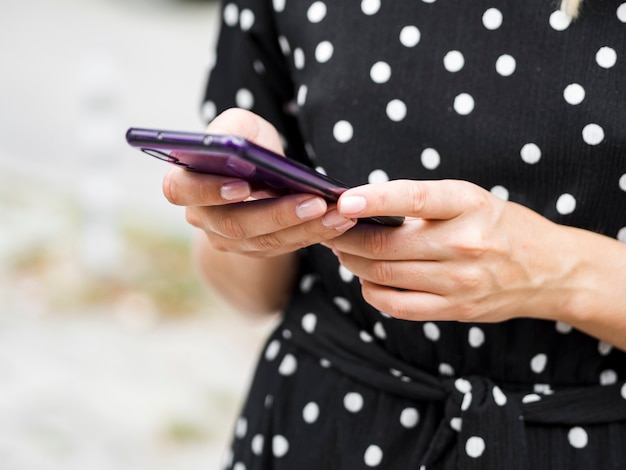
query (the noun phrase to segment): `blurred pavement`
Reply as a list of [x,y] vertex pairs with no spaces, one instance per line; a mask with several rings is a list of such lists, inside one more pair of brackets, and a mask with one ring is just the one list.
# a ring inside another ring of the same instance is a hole
[[157,470],[218,468],[258,351],[272,320],[251,322],[228,311],[196,280],[188,253],[190,232],[181,209],[170,206],[162,196],[160,183],[166,167],[125,146],[124,133],[130,125],[200,131],[204,126],[199,117],[199,104],[217,30],[216,3],[175,0],[24,0],[5,3],[0,10],[0,462],[1,470]]

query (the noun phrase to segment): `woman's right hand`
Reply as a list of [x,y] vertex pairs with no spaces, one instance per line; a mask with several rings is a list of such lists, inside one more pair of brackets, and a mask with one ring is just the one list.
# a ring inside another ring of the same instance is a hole
[[[296,251],[301,248],[335,238],[354,226],[356,221],[339,215],[334,206],[329,207],[323,198],[308,194],[297,194],[273,198],[255,199],[248,182],[235,178],[196,173],[174,167],[166,175],[163,182],[163,190],[166,197],[171,203],[186,207],[186,217],[188,222],[206,233],[209,245],[215,250],[261,258],[272,257]],[[208,127],[206,132],[238,135],[282,155],[281,141],[275,128],[268,122],[253,113],[239,109],[230,109],[217,117]]]

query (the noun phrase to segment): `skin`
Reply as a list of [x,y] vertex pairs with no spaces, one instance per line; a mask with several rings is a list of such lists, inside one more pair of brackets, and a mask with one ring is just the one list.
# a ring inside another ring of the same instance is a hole
[[[333,250],[342,264],[360,278],[364,299],[376,308],[398,318],[413,320],[448,320],[479,322],[497,322],[520,317],[529,317],[561,321],[626,351],[626,245],[610,238],[580,229],[559,225],[520,205],[498,199],[489,192],[471,183],[451,180],[433,181],[400,180],[357,187],[343,193],[336,207],[330,207],[320,198],[308,195],[295,195],[274,199],[251,200],[248,184],[236,179],[196,174],[173,168],[164,179],[164,193],[172,203],[186,206],[187,221],[202,231],[196,242],[196,258],[207,281],[238,309],[260,313],[277,311],[287,299],[294,281],[297,265],[296,250],[319,242]],[[207,131],[238,134],[280,153],[280,139],[271,125],[251,113],[237,109],[227,111],[214,120]],[[405,215],[406,223],[397,228],[355,224],[355,218],[383,215]]]

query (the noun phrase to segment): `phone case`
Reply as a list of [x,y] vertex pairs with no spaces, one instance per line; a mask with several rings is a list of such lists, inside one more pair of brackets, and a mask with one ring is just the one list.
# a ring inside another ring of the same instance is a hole
[[[197,133],[135,128],[130,128],[126,134],[126,140],[132,146],[151,156],[182,167],[191,171],[236,177],[250,181],[263,183],[275,194],[294,193],[309,193],[321,196],[333,202],[348,188],[344,183],[322,174],[307,166],[257,145],[241,137],[233,135]],[[362,220],[393,226],[401,225],[404,217],[381,216]]]

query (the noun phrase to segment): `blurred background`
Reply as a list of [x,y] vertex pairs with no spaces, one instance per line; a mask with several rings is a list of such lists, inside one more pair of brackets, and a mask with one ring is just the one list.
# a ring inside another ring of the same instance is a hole
[[263,338],[274,320],[253,320],[233,314],[199,283],[189,256],[190,229],[185,223],[182,209],[170,206],[161,194],[161,180],[167,166],[125,146],[124,133],[131,126],[201,131],[200,102],[218,28],[217,2],[194,0],[23,0],[4,3],[0,11],[0,463],[2,470],[142,470],[219,468]]

